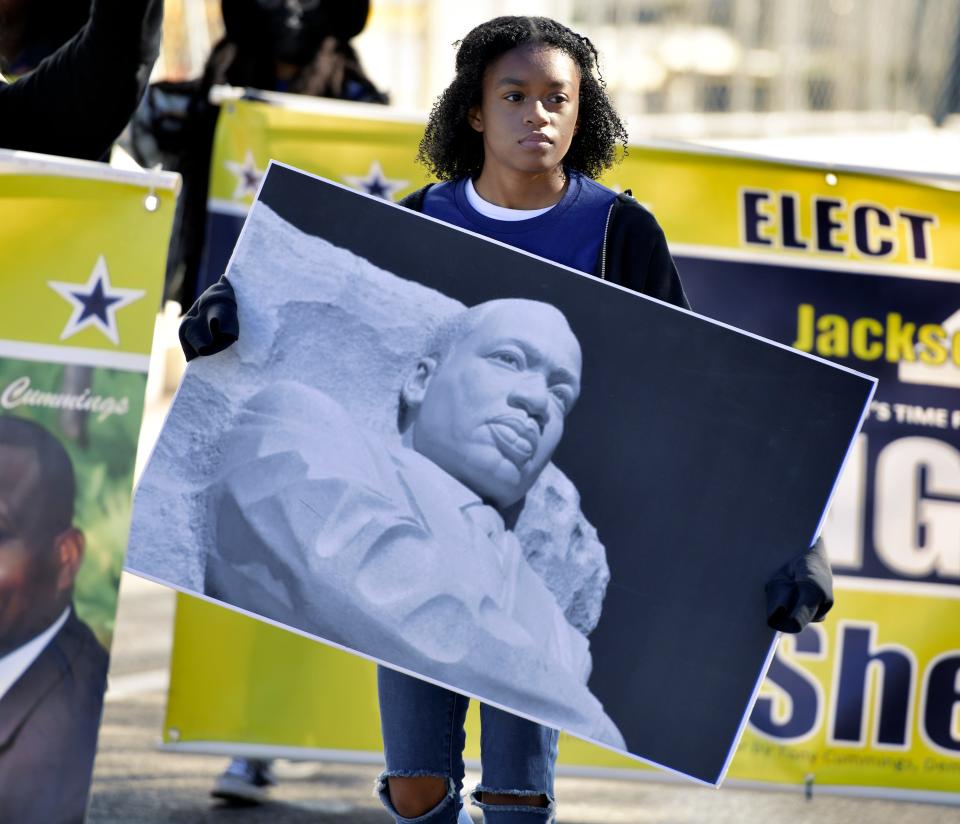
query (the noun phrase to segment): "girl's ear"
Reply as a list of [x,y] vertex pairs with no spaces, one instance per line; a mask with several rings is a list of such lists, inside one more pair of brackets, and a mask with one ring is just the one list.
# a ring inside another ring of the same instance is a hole
[[469,109],[467,115],[467,119],[470,126],[476,131],[481,133],[484,132],[482,115],[480,106],[476,105]]

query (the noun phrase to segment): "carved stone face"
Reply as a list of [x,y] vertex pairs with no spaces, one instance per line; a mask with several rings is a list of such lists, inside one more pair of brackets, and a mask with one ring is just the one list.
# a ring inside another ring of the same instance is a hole
[[405,396],[417,406],[412,429],[412,447],[485,499],[503,509],[517,502],[525,495],[550,459],[563,434],[564,420],[580,395],[581,349],[563,314],[549,304],[522,300],[495,301],[474,328],[456,343],[440,364],[429,358],[421,359]]

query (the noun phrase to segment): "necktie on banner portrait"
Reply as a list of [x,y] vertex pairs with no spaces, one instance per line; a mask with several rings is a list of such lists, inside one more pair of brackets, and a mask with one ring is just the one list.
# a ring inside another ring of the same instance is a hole
[[0,603],[0,817],[5,821],[80,821],[87,803],[129,521],[133,475],[155,319],[162,292],[164,268],[179,176],[163,173],[119,171],[104,165],[0,150],[0,242],[4,264],[0,279],[0,484]]
[[[241,340],[222,355],[192,362],[138,490],[128,563],[130,570],[220,602],[713,785],[721,780],[773,651],[775,633],[766,626],[763,587],[771,574],[811,543],[875,386],[871,378],[628,291],[281,165],[272,164],[227,270],[239,301]],[[584,624],[575,585],[525,555],[526,536],[545,534],[559,561],[575,545],[609,565],[609,579],[582,581],[603,609]],[[705,688],[712,700],[691,711],[693,694]]]

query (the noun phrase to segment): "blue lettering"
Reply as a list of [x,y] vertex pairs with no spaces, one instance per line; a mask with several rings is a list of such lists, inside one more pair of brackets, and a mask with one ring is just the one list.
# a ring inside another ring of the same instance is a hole
[[[774,718],[774,700],[766,695],[758,698],[750,718],[750,724],[760,732],[774,738],[785,739],[799,739],[812,733],[817,725],[820,702],[815,680],[804,671],[781,657],[782,644],[787,640],[783,638],[766,677],[789,696],[791,707],[790,715],[785,721]],[[796,654],[818,656],[821,652],[820,634],[809,626],[794,639]]]
[[892,646],[873,649],[873,628],[844,626],[842,636],[842,651],[836,697],[836,709],[832,736],[837,742],[864,743],[864,723],[870,667],[875,665],[879,667],[879,683],[880,703],[876,744],[901,747],[908,743],[910,707],[914,669],[912,660],[905,652]]
[[773,241],[760,235],[760,228],[763,224],[770,223],[771,217],[760,212],[760,204],[770,199],[769,192],[744,190],[742,194],[742,211],[744,223],[744,238],[746,243],[770,246]]
[[877,206],[869,205],[860,205],[855,208],[853,213],[854,225],[854,238],[857,249],[864,255],[879,257],[886,256],[892,253],[894,246],[893,242],[889,240],[881,240],[875,248],[870,243],[870,230],[868,224],[868,215],[872,213],[876,215],[877,224],[886,228],[892,227],[892,220],[889,214],[883,209]]
[[960,739],[953,732],[953,721],[955,709],[960,702],[960,654],[941,659],[930,670],[927,677],[927,689],[924,712],[922,721],[926,734],[933,743],[947,750],[960,753]]

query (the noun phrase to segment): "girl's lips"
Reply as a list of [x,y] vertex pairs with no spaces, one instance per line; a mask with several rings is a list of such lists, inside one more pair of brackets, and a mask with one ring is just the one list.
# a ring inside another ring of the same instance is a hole
[[521,145],[528,145],[532,146],[541,145],[552,145],[552,141],[543,133],[535,132],[527,135],[520,141]]

